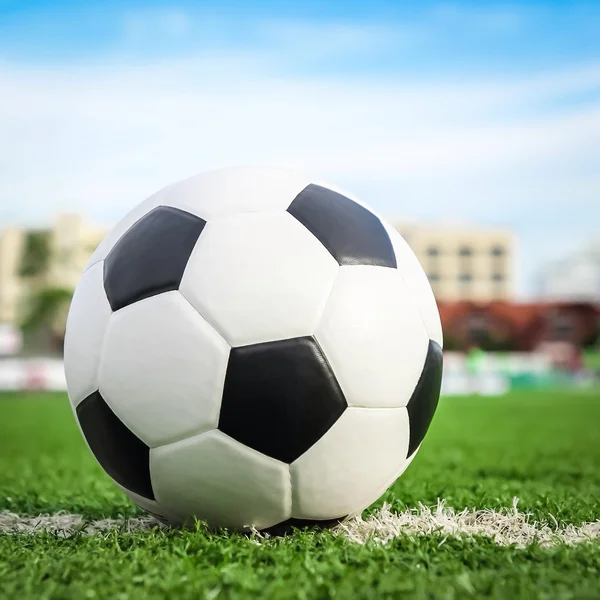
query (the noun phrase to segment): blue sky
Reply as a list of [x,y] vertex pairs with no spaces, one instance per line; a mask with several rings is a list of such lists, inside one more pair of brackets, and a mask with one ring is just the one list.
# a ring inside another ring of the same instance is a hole
[[359,72],[365,69],[379,73],[400,73],[438,74],[442,69],[455,72],[465,69],[482,72],[491,68],[510,73],[517,62],[521,69],[553,67],[557,62],[586,60],[600,53],[600,9],[597,3],[545,2],[487,5],[480,2],[462,3],[399,3],[391,1],[351,2],[323,2],[307,1],[299,3],[264,1],[258,2],[183,2],[173,4],[151,0],[144,2],[72,2],[0,1],[0,36],[3,57],[37,61],[97,59],[124,53],[130,58],[181,56],[193,51],[278,44],[277,34],[269,29],[279,22],[319,30],[343,26],[360,31],[386,30],[377,43],[369,44],[367,55],[347,60],[348,56],[317,65],[300,49],[294,59],[294,68],[339,72]]
[[355,193],[388,216],[415,220],[468,221],[514,228],[519,240],[519,292],[532,292],[537,271],[544,263],[598,237],[600,218],[600,3],[550,2],[499,4],[468,3],[322,2],[126,2],[0,2],[0,224],[47,222],[57,211],[79,210],[95,220],[112,224],[133,204],[168,183],[206,169],[236,164],[274,164],[304,169]]

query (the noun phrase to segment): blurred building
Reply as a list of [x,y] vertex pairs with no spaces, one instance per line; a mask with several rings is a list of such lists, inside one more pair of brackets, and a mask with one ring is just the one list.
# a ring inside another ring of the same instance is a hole
[[0,323],[15,323],[21,319],[28,297],[45,288],[63,288],[69,290],[74,290],[88,259],[106,232],[105,228],[90,224],[80,215],[65,214],[59,215],[51,227],[44,229],[7,228],[0,232]]
[[514,240],[512,232],[506,229],[477,226],[453,225],[429,225],[402,223],[393,223],[416,254],[428,277],[436,297],[440,301],[455,301],[466,300],[484,302],[510,299],[514,292],[514,274],[513,270],[514,248]]
[[24,242],[24,236],[22,230],[14,228],[8,228],[0,232],[0,323],[14,323],[17,319],[19,302],[21,295],[22,286],[20,274],[20,263]]
[[600,303],[600,245],[591,245],[561,260],[554,262],[546,266],[542,271],[538,290],[541,297],[554,301],[568,301],[593,302]]
[[[513,267],[514,245],[512,232],[504,229],[474,226],[436,225],[394,223],[416,254],[428,276],[437,299],[443,302],[468,301],[485,302],[510,299],[513,293]],[[30,229],[8,228],[0,233],[0,322],[18,322],[27,297],[44,288],[74,289],[91,254],[106,232],[105,228],[90,223],[78,214],[64,214],[58,216],[52,226],[46,229]]]
[[49,245],[51,258],[48,265],[47,278],[53,286],[74,289],[77,284],[86,265],[91,255],[107,232],[107,228],[90,223],[80,215],[72,214],[67,214],[59,216],[50,232],[50,241]]

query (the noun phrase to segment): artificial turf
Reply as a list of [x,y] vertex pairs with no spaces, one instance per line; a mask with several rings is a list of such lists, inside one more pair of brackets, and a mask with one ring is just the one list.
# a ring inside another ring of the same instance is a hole
[[[0,598],[71,598],[94,597],[127,598],[380,598],[395,597],[426,598],[600,598],[600,543],[594,542],[549,548],[533,545],[523,549],[498,546],[488,538],[461,539],[430,536],[398,538],[384,545],[371,542],[361,546],[329,532],[297,532],[291,536],[259,541],[246,536],[207,532],[201,527],[194,531],[113,532],[87,537],[80,534],[64,540],[46,533],[33,536],[0,535]],[[522,392],[496,398],[465,397],[443,398],[421,451],[403,477],[383,497],[396,512],[421,502],[433,506],[439,497],[454,507],[499,508],[511,506],[513,497],[519,497],[519,508],[541,521],[553,516],[562,524],[599,520],[600,512],[600,393],[592,391],[574,392]],[[80,437],[65,395],[0,396],[0,509],[31,515],[67,510],[92,519],[137,514],[138,510],[122,495],[98,467]]]

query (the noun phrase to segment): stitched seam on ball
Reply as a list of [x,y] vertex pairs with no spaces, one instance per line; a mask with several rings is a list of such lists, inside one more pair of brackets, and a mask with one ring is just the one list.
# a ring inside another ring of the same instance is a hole
[[110,322],[115,312],[111,306],[104,285],[104,259],[95,264],[102,263],[102,274],[101,281],[102,291],[107,304],[110,310],[110,314],[103,331],[101,342],[100,344],[99,359],[96,366],[95,379],[96,389],[101,395],[100,388],[100,371],[103,360],[107,337],[107,333]]
[[293,517],[294,511],[294,500],[293,485],[291,469],[291,464],[288,464],[287,466],[289,482],[290,505],[290,514],[289,518],[295,518]]
[[[100,373],[104,355],[108,329],[109,329],[111,320],[117,311],[113,311],[111,307],[111,312],[103,337],[101,346],[100,359],[97,368],[97,374],[96,379],[98,392],[108,407],[127,429],[141,441],[150,449],[151,447],[143,438],[143,437],[136,432],[135,428],[132,428],[116,408],[110,402],[107,394],[103,394],[100,385]],[[106,292],[103,284],[103,289],[106,296]]]
[[82,274],[83,275],[86,273],[99,263],[102,262],[104,262],[104,258],[100,258],[95,261],[87,265]]
[[215,326],[194,306],[179,288],[177,291],[184,300],[194,311],[214,332],[221,339],[225,342],[229,348],[229,354],[225,363],[221,389],[221,399],[216,416],[217,429],[220,420],[220,416],[223,400],[224,387],[229,361],[231,355],[232,347],[230,343],[221,332],[219,332]]
[[326,354],[318,342],[317,336],[317,332],[325,314],[327,307],[332,295],[340,272],[341,266],[336,261],[337,269],[335,277],[333,279],[330,289],[321,311],[313,332],[312,333],[313,337],[317,343],[323,355],[326,359],[335,377],[335,373],[332,368],[330,364]]
[[230,348],[234,348],[222,332],[204,315],[200,311],[197,307],[194,306],[181,289],[180,287],[174,291],[178,292],[181,296],[191,307],[213,330],[220,338],[224,340]]
[[221,431],[216,427],[212,426],[209,429],[195,430],[181,434],[156,445],[149,446],[151,450],[157,449],[184,441],[190,439],[195,438],[213,431]]
[[250,214],[259,213],[263,214],[265,213],[269,214],[287,212],[287,208],[276,208],[262,209],[250,209],[239,211],[229,214],[224,214],[217,216],[210,217],[210,219],[204,219],[208,222],[212,223],[221,221],[233,218],[238,216]]

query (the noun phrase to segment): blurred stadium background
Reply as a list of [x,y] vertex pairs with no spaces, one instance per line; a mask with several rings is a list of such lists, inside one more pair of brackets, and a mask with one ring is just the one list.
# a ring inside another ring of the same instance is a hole
[[508,388],[597,385],[599,366],[600,241],[598,235],[600,180],[600,4],[585,2],[486,3],[458,2],[393,3],[388,0],[286,3],[268,0],[166,4],[160,0],[91,2],[0,2],[0,389],[63,388],[61,354],[68,303],[89,255],[109,228],[136,203],[166,185],[203,170],[239,164],[256,164],[300,168],[351,191],[387,217],[407,239],[426,271],[438,300],[444,328],[446,359],[444,393],[500,393]]
[[[0,0],[0,598],[402,598],[590,599],[599,597],[600,547],[600,235],[600,3],[583,0],[395,2],[391,0],[354,1],[126,0]],[[108,229],[135,205],[164,186],[199,172],[234,165],[293,167],[351,192],[389,219],[413,249],[430,279],[439,306],[445,337],[443,396],[422,449],[406,473],[362,516],[376,527],[376,537],[364,545],[329,531],[265,540],[198,531],[128,530],[124,519],[140,517],[140,512],[111,481],[84,444],[66,399],[62,354],[68,306],[87,260]],[[391,537],[377,526],[383,501],[390,506],[389,520],[399,525]],[[82,521],[103,524],[99,535],[79,535]],[[406,528],[406,519],[420,523],[415,533]],[[75,526],[64,538],[65,518]]]
[[[527,298],[517,297],[514,272],[520,260],[516,234],[509,229],[486,226],[404,222],[395,215],[388,215],[389,219],[405,237],[426,271],[438,301],[445,337],[445,368],[443,390],[444,395],[500,395],[512,389],[600,386],[600,245],[583,244],[578,252],[539,266],[539,277],[533,294]],[[62,357],[65,323],[71,297],[88,258],[107,231],[106,227],[94,223],[81,214],[60,214],[45,228],[4,227],[0,234],[0,390],[65,390]]]

